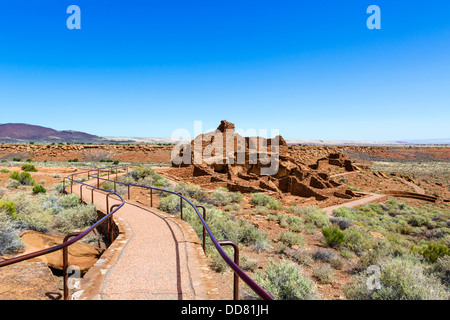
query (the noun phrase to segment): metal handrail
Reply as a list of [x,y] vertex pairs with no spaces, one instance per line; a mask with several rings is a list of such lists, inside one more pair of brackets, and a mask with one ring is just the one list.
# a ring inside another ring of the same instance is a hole
[[[183,209],[182,200],[186,201],[195,211],[203,225],[203,232],[207,232],[216,249],[227,264],[231,267],[235,274],[234,289],[234,298],[238,300],[238,285],[236,275],[240,278],[258,295],[265,300],[273,300],[273,298],[266,292],[252,279],[237,265],[239,255],[238,250],[238,246],[230,241],[218,241],[213,234],[204,218],[206,215],[206,209],[202,206],[197,206],[195,205],[181,194],[174,191],[167,190],[150,186],[140,185],[102,178],[100,178],[100,171],[98,171],[97,176],[91,175],[98,180],[96,181],[102,180],[124,185],[137,187],[153,190],[170,193],[180,197],[180,203],[181,219],[183,219]],[[231,259],[222,248],[222,245],[232,245],[235,250],[235,257],[238,257],[236,262]],[[203,218],[198,209],[199,207],[203,209],[204,216]],[[203,247],[205,250],[205,243],[203,241]],[[203,240],[205,241],[205,235],[204,233]]]
[[[115,193],[122,202],[113,206],[108,214],[88,228],[84,232],[71,233],[65,236],[63,243],[55,246],[37,251],[27,254],[11,258],[0,262],[0,268],[20,262],[62,250],[63,250],[63,269],[67,270],[67,261],[68,247],[83,238],[97,227],[106,221],[109,222],[115,212],[116,212],[125,204],[125,200],[117,193]],[[73,179],[73,176],[87,173],[93,170],[89,171],[73,174],[63,179],[63,192],[65,192],[65,179],[71,180],[71,188],[74,182],[75,182],[88,187],[92,187],[98,190],[107,192],[110,194],[110,190],[103,189],[98,187],[94,187],[81,181]],[[68,300],[67,276],[64,274],[64,299]],[[71,237],[73,237],[71,240],[67,240]]]
[[[94,189],[107,192],[107,213],[105,216],[83,232],[71,233],[66,236],[63,243],[56,246],[6,260],[0,262],[0,268],[9,265],[37,257],[44,255],[63,249],[63,260],[64,264],[63,269],[67,271],[67,248],[74,243],[80,240],[90,232],[104,222],[108,220],[108,229],[112,232],[110,225],[113,214],[123,207],[125,202],[121,195],[116,192],[99,187],[100,180],[108,181],[128,186],[128,198],[130,198],[130,187],[136,187],[150,189],[152,197],[153,190],[174,194],[180,197],[180,203],[181,217],[183,220],[183,200],[187,202],[195,211],[203,225],[203,248],[205,251],[205,231],[207,232],[217,251],[234,272],[234,300],[238,299],[238,277],[242,279],[255,293],[265,300],[273,300],[273,298],[266,292],[238,266],[239,260],[239,250],[237,245],[230,241],[218,241],[213,234],[206,222],[206,209],[202,206],[196,206],[189,200],[180,193],[172,191],[149,186],[127,183],[115,180],[111,180],[100,177],[101,172],[107,172],[109,178],[109,172],[116,169],[116,180],[117,178],[117,170],[124,169],[124,167],[115,167],[107,169],[98,169],[72,174],[63,179],[63,192],[65,192],[65,179],[70,181],[71,193],[72,191],[73,183],[79,183],[81,188],[85,186],[92,189],[92,194]],[[89,184],[74,179],[73,176],[87,174],[88,176],[97,179],[97,186],[93,186]],[[232,245],[235,251],[235,262],[228,256],[222,248],[222,245]],[[113,205],[109,211],[108,200],[110,195],[117,195],[122,203]],[[68,301],[67,275],[64,275],[64,299]],[[203,218],[198,209],[202,207],[203,213]],[[109,237],[112,243],[112,233]],[[91,173],[95,171],[97,175]],[[126,167],[127,172],[129,167]]]

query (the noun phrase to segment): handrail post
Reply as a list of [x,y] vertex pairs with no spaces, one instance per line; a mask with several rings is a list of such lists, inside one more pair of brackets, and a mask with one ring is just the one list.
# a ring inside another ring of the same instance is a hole
[[64,177],[62,182],[63,186],[62,190],[62,194],[65,194],[65,179],[67,178]]
[[70,188],[71,193],[73,193],[73,179],[69,180],[71,181]]
[[153,188],[150,188],[150,207],[153,207]]
[[130,200],[130,185],[128,184],[127,188],[128,186],[128,200]]
[[[223,241],[218,241],[218,242],[221,246],[225,246],[228,245],[233,247],[234,249],[234,261],[237,266],[239,266],[239,248],[237,244],[231,241],[227,240]],[[233,299],[235,300],[239,300],[239,279],[238,275],[235,271],[234,274],[234,290]]]
[[84,184],[80,184],[80,203],[84,202],[83,201],[83,187],[82,189],[83,185]]
[[181,220],[185,220],[183,218],[183,198],[181,194],[182,193],[179,193],[180,199],[180,206]]
[[[68,247],[66,246],[64,247],[63,248],[63,284],[64,296],[64,300],[68,300],[69,298],[69,289],[67,285],[68,276],[67,272],[68,266]],[[73,232],[75,233],[70,233],[66,235],[63,241],[63,243],[67,242],[69,238],[76,236],[77,236],[82,233],[80,232]]]
[[[206,228],[204,224],[203,225],[203,241],[202,245],[204,253],[206,253]],[[204,206],[198,205],[195,207],[200,208],[203,210],[203,219],[206,223],[206,210]]]

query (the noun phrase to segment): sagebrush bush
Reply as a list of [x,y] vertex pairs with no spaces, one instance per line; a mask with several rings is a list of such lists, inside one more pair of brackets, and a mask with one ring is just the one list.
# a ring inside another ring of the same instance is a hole
[[259,193],[255,193],[251,195],[251,203],[256,206],[259,206],[266,207],[271,210],[280,210],[283,208],[281,204],[275,199],[265,194]]
[[163,211],[172,214],[180,212],[181,205],[180,202],[180,197],[176,195],[172,194],[168,195],[168,196],[161,198],[159,204],[158,208]]
[[330,226],[331,224],[328,217],[320,208],[316,207],[297,207],[294,209],[294,213],[299,216],[304,218],[307,222],[313,223],[316,227],[321,228]]
[[367,231],[361,228],[355,226],[350,228],[343,231],[345,238],[343,245],[354,252],[359,256],[360,256],[370,249],[372,249],[375,245],[375,241],[372,235]]
[[319,249],[312,254],[312,258],[315,260],[317,260],[325,262],[331,262],[336,256],[337,255],[333,252],[329,250],[323,250]]
[[[295,263],[288,261],[283,261],[280,263],[276,263],[271,259],[265,273],[258,272],[255,277],[256,282],[272,297],[277,300],[312,300],[319,299],[320,297],[314,282],[304,276],[300,268]],[[251,291],[246,294],[251,298],[256,298],[255,294]]]
[[80,205],[80,199],[77,195],[73,194],[68,194],[62,196],[57,199],[57,205],[60,206],[65,209],[70,208],[76,207]]
[[284,231],[286,232],[282,232],[278,237],[278,240],[290,246],[296,245],[300,245],[301,246],[305,244],[305,240],[301,234],[296,233],[288,231]]
[[96,222],[98,215],[97,211],[94,205],[90,204],[82,206],[73,207],[65,209],[60,213],[53,217],[51,227],[63,233],[68,233],[72,232],[81,231],[89,227]]
[[319,281],[321,283],[332,283],[334,280],[334,272],[333,268],[329,265],[325,265],[318,268],[314,269],[313,274]]
[[20,237],[16,227],[16,223],[5,213],[0,211],[0,255],[10,253],[19,250],[23,249],[24,245]]
[[370,288],[367,284],[377,279],[373,277],[374,273],[369,273],[365,271],[353,278],[353,283],[343,287],[344,292],[349,299],[356,300],[447,300],[450,295],[446,292],[445,287],[436,277],[427,273],[427,267],[412,257],[408,256],[400,257],[386,258],[380,266],[379,282],[380,288]]

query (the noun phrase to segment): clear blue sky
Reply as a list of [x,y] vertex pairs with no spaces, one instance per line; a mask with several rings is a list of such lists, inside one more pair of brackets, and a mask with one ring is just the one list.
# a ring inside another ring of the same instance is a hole
[[[222,118],[234,122],[239,129],[277,129],[287,139],[321,139],[388,140],[442,138],[450,138],[450,1],[357,0],[325,1],[234,1],[161,1],[102,1],[66,0],[50,1],[17,1],[2,1],[0,9],[0,123],[21,122],[51,127],[59,130],[68,129],[83,131],[103,136],[168,137],[177,127],[193,131],[193,121],[202,120],[204,129],[216,128]],[[81,8],[81,30],[68,30],[66,8],[73,3]],[[366,8],[373,3],[381,8],[381,30],[368,30]]]

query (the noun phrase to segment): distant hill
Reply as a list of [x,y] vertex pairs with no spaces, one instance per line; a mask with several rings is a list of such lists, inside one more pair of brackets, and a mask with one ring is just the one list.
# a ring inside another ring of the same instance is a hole
[[72,131],[69,130],[65,131],[58,131],[53,129],[40,126],[17,123],[9,123],[7,124],[0,124],[0,142],[7,143],[45,142],[105,142],[104,138],[82,132]]

